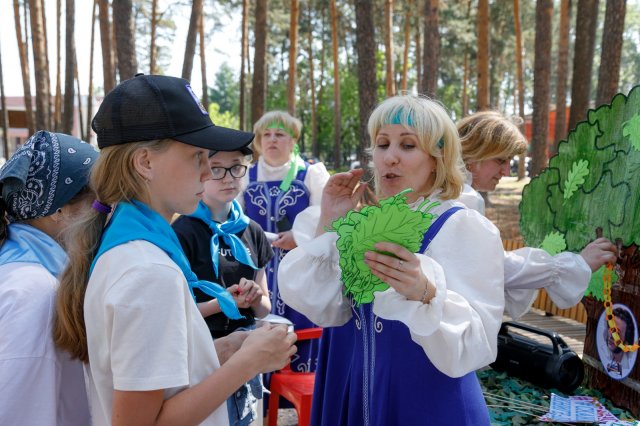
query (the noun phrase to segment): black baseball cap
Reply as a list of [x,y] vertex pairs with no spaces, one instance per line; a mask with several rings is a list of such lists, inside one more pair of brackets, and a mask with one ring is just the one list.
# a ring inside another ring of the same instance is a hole
[[231,129],[214,125],[205,109],[193,91],[187,80],[168,76],[139,74],[134,77],[121,83],[106,95],[92,121],[92,128],[96,132],[99,148],[127,143],[160,139],[173,139],[194,146],[216,151],[241,151],[250,144],[254,137],[253,133]]

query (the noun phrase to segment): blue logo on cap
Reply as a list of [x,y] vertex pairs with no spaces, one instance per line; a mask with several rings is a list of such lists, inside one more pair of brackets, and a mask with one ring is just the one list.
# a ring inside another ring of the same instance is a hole
[[188,92],[191,96],[194,102],[198,107],[203,115],[208,115],[208,113],[197,96],[196,95],[189,84],[186,84],[185,86]]

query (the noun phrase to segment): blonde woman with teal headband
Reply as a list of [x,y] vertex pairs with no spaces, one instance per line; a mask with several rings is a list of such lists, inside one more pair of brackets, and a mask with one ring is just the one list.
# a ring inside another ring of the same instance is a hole
[[[298,155],[297,144],[302,128],[300,120],[283,111],[271,111],[262,116],[254,125],[255,138],[252,146],[257,160],[248,171],[245,177],[246,188],[242,196],[245,214],[262,226],[265,232],[273,237],[274,256],[266,268],[268,284],[271,299],[272,313],[285,317],[292,321],[296,330],[315,326],[307,318],[285,305],[280,296],[277,277],[280,262],[286,253],[297,246],[292,227],[298,215],[309,208],[320,205],[323,189],[330,176],[323,163],[308,164]],[[292,369],[300,371],[315,371],[317,348],[315,343],[300,344],[292,363]],[[310,224],[311,233],[315,232],[315,224]]]

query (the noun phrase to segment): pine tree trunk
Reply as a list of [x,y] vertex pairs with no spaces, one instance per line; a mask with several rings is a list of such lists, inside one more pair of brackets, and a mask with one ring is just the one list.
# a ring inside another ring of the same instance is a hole
[[355,0],[356,27],[356,49],[358,57],[358,65],[357,63],[358,77],[359,113],[360,123],[360,144],[358,147],[358,159],[365,172],[363,179],[367,181],[373,175],[368,165],[369,159],[366,153],[370,144],[370,140],[367,129],[367,124],[369,116],[375,107],[376,103],[377,84],[376,79],[376,60],[375,55],[376,51],[373,6],[369,0]]
[[151,32],[150,41],[150,56],[149,73],[152,75],[156,73],[156,58],[157,54],[156,39],[156,34],[158,22],[157,10],[157,6],[158,0],[152,0],[151,13],[151,23],[150,34]]
[[92,13],[91,34],[90,49],[89,72],[89,78],[87,98],[87,114],[86,141],[89,142],[91,138],[91,123],[93,116],[93,73],[95,38],[95,29],[96,15],[98,4],[98,0],[94,0],[93,4]]
[[113,0],[113,12],[116,37],[116,47],[119,77],[123,81],[134,77],[138,70],[135,45],[135,35],[132,17],[132,0]]
[[[524,77],[522,51],[522,34],[520,22],[520,13],[519,0],[513,0],[514,19],[515,37],[516,47],[515,45],[517,91],[518,95],[518,115],[521,117],[522,121],[520,128],[521,133],[524,134]],[[524,179],[526,172],[526,153],[524,153],[519,156],[518,167],[518,180]]]
[[107,94],[115,87],[115,71],[113,61],[113,56],[111,38],[111,23],[109,9],[109,0],[99,0],[99,18],[103,68],[104,88],[104,93]]
[[[20,9],[19,0],[13,0],[14,12],[14,19],[16,35],[20,60],[21,72],[26,113],[26,122],[28,129],[30,135],[35,133],[35,126],[32,100],[30,84],[30,73],[26,42],[24,40],[22,34],[22,27],[20,19]],[[26,9],[25,10],[25,19],[27,14]],[[25,28],[25,32],[29,29]]]
[[51,129],[50,101],[50,91],[48,65],[46,47],[44,36],[45,32],[45,28],[42,19],[42,0],[29,0],[29,5],[31,22],[33,55],[35,71],[36,91],[36,114],[35,127],[38,129]]
[[77,92],[78,112],[78,127],[80,135],[79,135],[82,140],[87,141],[86,135],[84,129],[83,115],[82,100],[80,84],[79,77],[77,57],[76,57],[74,62],[75,64],[75,69],[74,73]]
[[490,108],[489,77],[489,41],[490,37],[489,32],[490,28],[489,5],[488,0],[478,0],[477,21],[477,34],[478,32],[477,47],[477,110],[485,110]]
[[428,96],[433,98],[437,97],[438,78],[440,41],[439,30],[439,0],[425,0],[424,17],[424,35],[423,58],[424,62],[422,88],[422,92]]
[[182,71],[182,78],[187,80],[191,79],[193,64],[193,60],[195,53],[196,40],[199,17],[202,13],[203,7],[203,0],[193,0],[190,21],[187,36]]
[[553,148],[551,154],[557,153],[558,143],[566,137],[566,103],[567,77],[569,53],[569,39],[571,4],[571,0],[562,0],[560,7],[560,15],[557,68],[556,75],[556,118],[554,132],[554,139]]
[[569,130],[574,129],[577,123],[585,119],[588,110],[591,90],[591,81],[593,61],[595,45],[595,33],[598,10],[598,0],[578,0],[577,13],[576,19],[579,24],[576,28],[574,54],[572,83],[570,116],[569,121]]
[[242,0],[242,27],[241,50],[241,59],[240,80],[239,84],[240,88],[239,111],[240,129],[243,130],[246,128],[246,120],[245,105],[247,88],[246,90],[246,76],[245,71],[246,67],[245,62],[248,61],[248,28],[249,20],[248,16],[249,10],[249,0]]
[[341,125],[340,90],[340,81],[338,55],[338,41],[337,24],[338,20],[336,0],[330,0],[331,27],[332,29],[332,46],[333,68],[334,98],[334,148],[333,152],[334,160],[334,167],[337,171],[341,166]]
[[[40,13],[42,22],[42,26],[44,29],[42,36],[44,40],[45,55],[44,60],[47,73],[48,77],[50,74],[50,67],[48,43],[48,33],[47,28],[46,13],[44,5],[44,0],[40,0]],[[54,98],[51,93],[50,80],[48,83],[49,91],[47,94],[49,105],[48,107],[49,125],[51,129],[53,125],[53,118]]]
[[604,26],[602,40],[601,54],[596,101],[596,106],[609,103],[618,92],[618,88],[622,47],[623,43],[623,36],[626,8],[626,0],[607,0]]
[[308,9],[309,29],[307,35],[307,41],[309,64],[309,72],[310,92],[311,98],[310,102],[311,116],[311,135],[312,155],[317,158],[319,155],[319,148],[317,134],[317,122],[316,101],[316,97],[314,67],[313,44],[312,6],[310,1],[308,3]]
[[0,157],[4,157],[5,159],[9,159],[10,155],[9,154],[8,133],[9,121],[6,101],[4,87],[4,79],[2,63],[2,59],[1,48],[0,49],[0,107],[2,111],[2,115],[0,118],[2,121],[2,131],[3,141],[2,145],[3,149]]
[[287,101],[288,107],[288,111],[292,116],[296,116],[296,83],[297,67],[298,33],[298,26],[299,4],[299,0],[291,0],[290,17],[290,24],[289,37],[290,41],[289,56],[288,81]]
[[403,92],[407,91],[408,79],[408,73],[409,51],[410,45],[411,23],[411,18],[412,0],[407,0],[405,15],[404,30],[404,43],[403,60],[403,64],[401,82],[401,89]]
[[74,84],[76,64],[75,43],[74,37],[75,19],[75,4],[74,0],[66,0],[66,25],[65,32],[66,36],[65,43],[65,82],[64,105],[64,110],[62,116],[62,133],[70,134],[72,133],[74,114]]
[[531,174],[536,177],[546,165],[547,157],[548,116],[549,112],[550,94],[551,55],[552,31],[553,0],[537,0],[536,5],[535,57],[534,62],[534,83],[532,129],[532,142],[533,149]]
[[206,73],[207,75],[206,66],[205,43],[204,13],[200,14],[198,29],[199,29],[199,40],[200,56],[201,68],[202,90],[202,103],[207,112],[209,110],[208,93],[208,87]]
[[256,0],[255,19],[254,35],[255,41],[254,50],[254,64],[252,84],[251,127],[264,113],[266,94],[266,56],[267,34],[267,16],[268,0]]
[[415,52],[416,60],[415,58],[416,68],[416,81],[419,87],[421,85],[423,73],[422,66],[422,54],[421,56],[422,51],[421,34],[419,22],[417,18],[418,24],[415,25],[415,42],[416,48]]
[[63,32],[61,26],[61,16],[62,12],[61,7],[61,0],[57,0],[56,5],[56,13],[57,33],[56,38],[57,50],[56,73],[56,89],[54,105],[54,113],[53,126],[56,131],[61,131],[62,100],[61,87],[61,37]]
[[385,52],[386,75],[385,80],[386,96],[393,96],[395,93],[394,68],[393,35],[393,0],[384,0],[384,30]]

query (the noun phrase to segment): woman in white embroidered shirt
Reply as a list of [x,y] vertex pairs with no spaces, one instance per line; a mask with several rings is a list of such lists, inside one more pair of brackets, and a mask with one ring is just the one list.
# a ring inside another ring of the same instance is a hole
[[281,292],[286,302],[326,329],[322,339],[312,413],[312,425],[456,424],[475,425],[489,424],[489,416],[474,371],[492,362],[497,354],[497,337],[503,309],[503,273],[502,246],[498,230],[482,216],[456,202],[463,182],[459,142],[454,124],[440,105],[426,98],[406,95],[388,98],[373,111],[368,124],[377,193],[381,197],[392,196],[408,188],[407,201],[415,209],[427,198],[441,203],[431,210],[437,217],[425,235],[425,243],[418,253],[412,253],[399,245],[383,242],[376,245],[378,252],[365,252],[365,261],[375,275],[391,286],[387,291],[375,293],[374,303],[357,305],[344,294],[335,233],[324,231],[331,222],[357,207],[367,185],[359,183],[363,170],[332,175],[324,190],[317,238],[302,244],[287,255],[280,267]]

